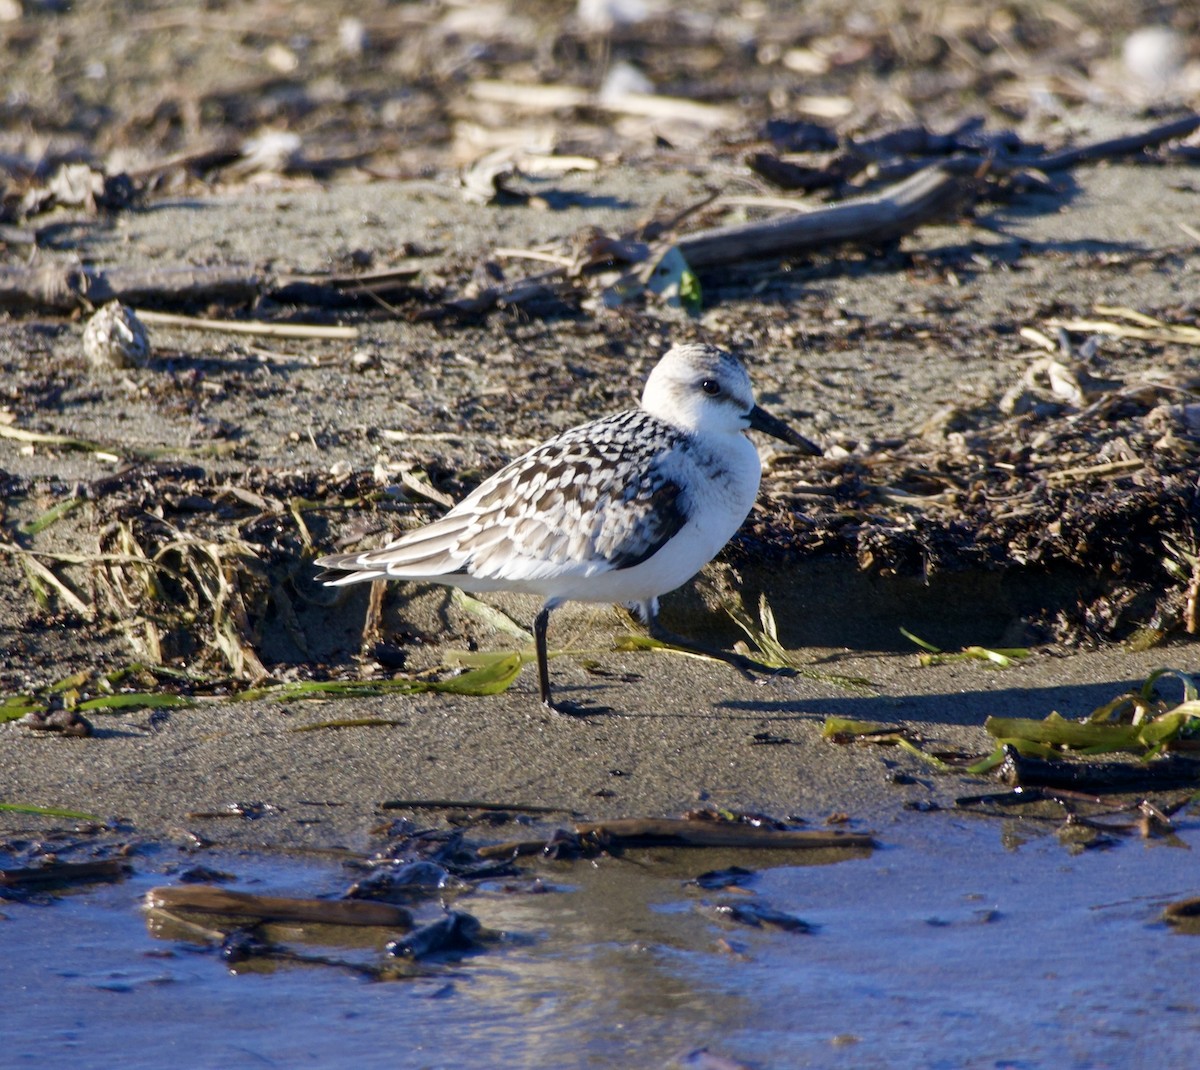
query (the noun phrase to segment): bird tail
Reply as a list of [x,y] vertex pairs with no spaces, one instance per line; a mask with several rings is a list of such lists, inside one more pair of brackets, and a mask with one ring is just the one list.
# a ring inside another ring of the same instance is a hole
[[313,563],[321,569],[314,579],[328,586],[341,586],[386,577],[386,572],[381,569],[367,569],[362,567],[362,555],[348,554],[336,554],[318,558]]
[[356,553],[328,555],[315,560],[314,564],[322,569],[315,579],[329,586],[340,586],[379,579],[407,579],[412,580],[445,578],[464,571],[467,563],[464,554],[453,552],[459,534],[457,527],[447,528],[435,523],[406,535],[379,549]]

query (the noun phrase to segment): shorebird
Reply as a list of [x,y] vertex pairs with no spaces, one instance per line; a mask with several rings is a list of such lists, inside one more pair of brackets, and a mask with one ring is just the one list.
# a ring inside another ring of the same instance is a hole
[[658,620],[659,596],[684,584],[718,553],[747,517],[759,488],[762,462],[746,431],[753,428],[817,456],[819,448],[756,404],[748,372],[738,358],[709,344],[681,344],[666,353],[648,376],[639,408],[610,415],[559,434],[502,467],[441,518],[378,549],[318,558],[319,579],[331,587],[380,579],[436,582],[474,593],[505,591],[537,594],[546,599],[533,624],[541,704],[553,712],[577,714],[588,710],[552,699],[547,662],[547,629],[551,611],[566,601],[623,603],[646,624],[652,636],[690,651],[719,657],[744,671],[762,667],[739,654],[712,650],[670,634]]

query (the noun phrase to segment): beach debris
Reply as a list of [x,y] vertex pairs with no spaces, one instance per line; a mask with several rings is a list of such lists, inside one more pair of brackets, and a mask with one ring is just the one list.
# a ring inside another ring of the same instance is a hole
[[[961,796],[954,801],[957,807],[988,816],[1011,816],[1016,813],[1026,820],[1051,822],[1059,827],[1059,839],[1071,850],[1112,847],[1120,836],[1163,837],[1178,843],[1172,815],[1192,805],[1200,795],[1200,760],[1184,756],[1195,747],[1200,728],[1200,705],[1195,677],[1169,668],[1153,672],[1142,685],[1104,704],[1083,720],[1069,720],[1053,712],[1045,719],[989,718],[985,727],[1000,741],[994,753],[965,768],[975,776],[993,772],[1010,790]],[[1184,701],[1176,703],[1158,693],[1163,680],[1176,680],[1182,687]],[[1095,760],[1096,755],[1125,751],[1137,756],[1124,760]],[[1110,805],[1104,799],[1113,795],[1134,796],[1133,800]],[[1163,792],[1186,792],[1173,800],[1163,798]]]
[[482,940],[483,926],[473,915],[460,911],[449,911],[444,917],[415,929],[404,937],[390,942],[386,948],[389,955],[420,960],[435,958],[458,957],[467,952],[481,950],[484,945]]
[[60,860],[50,857],[37,866],[10,868],[0,868],[0,889],[25,889],[81,883],[89,883],[122,879],[133,870],[125,859],[116,858],[81,861]]
[[1069,333],[1082,333],[1098,336],[1192,346],[1200,346],[1200,328],[1192,324],[1171,323],[1130,308],[1097,304],[1094,308],[1095,313],[1104,319],[1068,318],[1052,318],[1046,322],[1049,327]]
[[10,802],[0,802],[0,812],[25,814],[98,824],[103,820],[96,814],[58,807],[50,807],[33,804]]
[[60,706],[57,708],[32,710],[23,717],[22,723],[31,730],[38,732],[57,733],[64,736],[83,738],[93,736],[94,728],[90,721],[81,715],[76,707],[66,707]]
[[503,204],[524,203],[529,200],[529,194],[516,188],[514,184],[522,175],[510,152],[506,150],[498,150],[480,158],[462,173],[461,180],[463,197],[467,202],[479,205],[493,203]]
[[[136,314],[143,322],[189,330],[291,339],[348,340],[358,339],[360,333],[358,328],[350,326],[292,323],[276,323],[256,321],[217,319],[146,310],[140,310]],[[297,285],[293,279],[288,285]]]
[[[1164,550],[1163,567],[1177,582],[1184,586],[1184,597],[1180,614],[1185,632],[1190,635],[1200,634],[1200,545],[1195,538],[1183,538],[1163,535]],[[1200,420],[1200,411],[1196,416]]]
[[[1001,749],[1006,745],[1022,755],[1047,758],[1069,751],[1094,754],[1125,750],[1141,752],[1151,759],[1176,746],[1185,745],[1200,736],[1200,684],[1192,674],[1169,668],[1161,668],[1149,675],[1140,688],[1122,694],[1099,707],[1081,721],[1068,720],[1053,712],[1042,720],[989,717],[985,724],[986,731],[998,739]],[[1158,695],[1157,684],[1166,679],[1175,679],[1182,686],[1182,701],[1174,704]]]
[[977,645],[970,645],[957,652],[945,652],[940,648],[918,637],[904,627],[899,627],[900,633],[923,650],[918,657],[919,664],[923,667],[966,661],[979,661],[990,667],[999,668],[1010,668],[1032,653],[1029,648],[988,648]]
[[779,637],[776,619],[765,593],[760,594],[758,609],[759,620],[755,622],[744,605],[739,592],[733,592],[721,603],[726,613],[745,634],[752,647],[741,641],[735,644],[735,650],[749,654],[763,665],[782,676],[798,676],[830,684],[861,695],[877,695],[874,685],[867,678],[827,672],[815,668],[784,647]]
[[[837,743],[856,741],[898,746],[940,772],[964,772],[975,776],[992,773],[1024,794],[1013,801],[1030,801],[1029,789],[1048,788],[1094,794],[1161,790],[1200,783],[1200,761],[1164,753],[1174,748],[1191,749],[1200,733],[1200,686],[1192,675],[1171,669],[1158,669],[1138,689],[1120,695],[1081,720],[1069,720],[1052,711],[1045,719],[988,717],[984,727],[997,741],[997,747],[987,756],[929,752],[920,746],[920,739],[904,726],[830,716],[825,723],[823,736]],[[1093,756],[1116,751],[1131,751],[1144,755],[1141,762],[1067,761],[1069,755]],[[1183,701],[1175,703],[1160,697],[1156,689],[1160,681],[1175,679],[1182,685]]]
[[677,1067],[681,1070],[753,1070],[749,1064],[710,1050],[705,1047],[679,1052],[667,1065],[669,1069]]
[[0,695],[0,722],[21,719],[29,728],[39,731],[56,731],[68,735],[86,736],[92,734],[94,727],[82,714],[88,713],[95,715],[113,714],[145,709],[158,710],[191,706],[195,704],[192,698],[171,692],[117,691],[118,687],[131,676],[143,673],[149,676],[145,666],[135,665],[100,675],[86,670],[68,676],[32,693]]
[[[679,260],[666,274],[675,301],[696,310],[703,278],[728,269],[774,270],[773,264],[850,243],[870,248],[889,245],[928,222],[960,217],[987,184],[991,193],[1013,196],[1021,182],[1097,160],[1136,155],[1177,141],[1200,129],[1200,117],[1191,114],[1131,135],[1050,153],[1025,149],[1012,132],[983,132],[968,124],[947,135],[914,126],[847,143],[840,155],[816,165],[777,160],[776,173],[790,166],[809,189],[819,184],[812,171],[836,186],[843,200],[830,204],[797,203],[768,218],[685,231],[686,214],[648,225],[642,233],[609,237],[610,251],[629,266],[659,263],[668,251]],[[406,267],[354,274],[265,274],[252,265],[63,267],[6,267],[0,271],[0,308],[61,310],[113,301],[157,306],[160,316],[178,315],[166,310],[202,302],[244,305],[262,297],[329,308],[383,298],[425,301],[414,313],[418,319],[481,316],[492,310],[518,307],[530,314],[547,315],[579,303],[594,278],[596,290],[626,301],[643,291],[648,278],[635,286],[617,285],[605,272],[612,260],[577,265],[563,248],[559,266],[537,275],[457,288],[458,292],[429,303],[429,295],[410,286],[412,271]],[[596,167],[595,159],[576,155],[532,154],[506,146],[484,154],[464,175],[465,192],[477,201],[547,202],[548,194],[534,195],[512,185],[519,174]],[[648,93],[622,92],[602,105],[651,119],[657,115],[701,129],[730,124],[727,108]],[[245,171],[314,170],[321,165],[300,158],[298,136],[287,131],[270,131],[246,140],[247,155],[225,153],[225,165]],[[586,90],[475,81],[468,88],[473,96],[506,106],[528,106],[532,98],[545,98],[548,108],[586,106]],[[750,157],[760,171],[771,171],[773,157],[760,151]],[[303,325],[263,324],[263,328],[303,330]],[[105,185],[102,203],[119,205]],[[84,185],[95,196],[95,171]],[[67,181],[64,196],[80,184]],[[863,190],[863,174],[873,188]]]
[[472,886],[449,871],[444,865],[428,860],[417,860],[407,862],[387,864],[381,863],[366,876],[352,884],[345,894],[347,898],[378,900],[390,902],[408,902],[467,890]]
[[549,839],[515,841],[483,846],[479,850],[480,857],[505,858],[544,853],[548,845],[558,857],[566,841],[580,855],[587,857],[639,847],[734,847],[778,849],[872,848],[875,842],[870,834],[838,830],[824,831],[792,829],[780,824],[777,828],[739,821],[735,815],[726,818],[711,815],[679,819],[617,819],[595,822],[576,822],[570,831],[560,830]]
[[247,893],[209,884],[188,884],[183,886],[159,886],[146,893],[145,902],[148,909],[164,910],[184,914],[219,915],[253,919],[257,922],[291,922],[349,926],[368,926],[407,930],[412,927],[412,913],[405,908],[392,904],[343,899],[333,900],[285,897]]
[[[1040,357],[1032,362],[1019,381],[1001,397],[998,404],[1000,411],[1008,415],[1023,415],[1029,412],[1041,417],[1065,411],[1076,411],[1120,388],[1123,384],[1121,380],[1103,376],[1099,367],[1100,334],[1092,334],[1077,350],[1073,347],[1069,334],[1062,326],[1057,326],[1058,349],[1051,348],[1052,356]],[[1027,329],[1022,335],[1051,344],[1045,335],[1034,329]]]
[[828,716],[825,721],[822,732],[823,737],[835,743],[846,744],[854,741],[895,743],[899,737],[907,737],[909,730],[903,726],[891,723],[845,718],[838,716]]
[[[1121,766],[1114,773],[1114,779],[1088,780],[1089,767],[1076,762],[1078,777],[1073,777],[1067,763],[1054,763],[1059,767],[1051,772],[1044,786],[1019,786],[1007,791],[964,796],[954,800],[957,808],[982,816],[1019,818],[1033,828],[1040,824],[1052,825],[1060,842],[1072,852],[1117,846],[1122,837],[1160,838],[1175,846],[1187,846],[1179,837],[1171,816],[1189,807],[1195,800],[1195,780],[1187,794],[1157,804],[1144,797],[1110,804],[1103,796],[1112,793],[1110,785],[1133,789],[1169,789],[1174,786],[1169,778],[1156,782],[1152,777],[1138,783],[1135,763]],[[1097,772],[1118,763],[1098,763]]]
[[109,174],[84,162],[63,162],[43,181],[30,184],[20,199],[14,215],[18,218],[25,219],[52,211],[57,208],[75,208],[92,215],[100,211],[120,211],[136,204],[140,195],[140,189],[131,176],[123,172]]
[[111,301],[99,309],[88,321],[83,332],[82,345],[84,354],[93,369],[107,371],[124,369],[133,366],[144,366],[148,361],[152,351],[149,336],[136,311],[118,301]]
[[723,869],[707,871],[699,875],[690,882],[703,889],[709,890],[726,889],[733,887],[742,888],[756,876],[755,872],[735,865]]
[[1200,896],[1173,901],[1163,909],[1161,916],[1163,921],[1170,925],[1178,932],[1194,935],[1200,935]]
[[963,756],[956,752],[933,753],[922,748],[920,735],[908,727],[881,722],[850,719],[837,716],[828,716],[824,724],[822,736],[832,742],[843,745],[853,742],[895,746],[908,753],[941,772],[950,771],[963,763]]
[[808,934],[814,932],[814,927],[796,916],[753,901],[713,903],[699,903],[697,909],[708,916],[754,928],[768,928],[800,934]]
[[[176,868],[177,883],[153,887],[143,898],[148,929],[155,937],[205,944],[226,963],[252,966],[256,962],[332,966],[375,980],[400,980],[428,976],[429,969],[516,937],[485,928],[475,915],[447,906],[447,900],[482,892],[490,897],[557,892],[535,873],[519,870],[506,860],[495,862],[496,851],[468,842],[460,829],[420,826],[402,818],[374,831],[384,838],[380,848],[364,859],[339,850],[342,864],[363,874],[339,897],[313,897],[241,891],[228,886],[236,874],[192,861],[193,851],[215,845],[198,841],[180,849],[189,864]],[[597,856],[597,831],[607,826],[626,836],[626,845],[698,846],[871,847],[870,835],[837,832],[805,836],[768,815],[704,810],[682,820],[578,822],[579,833],[551,833],[550,840],[587,847],[582,855],[569,849],[544,854],[539,862]],[[78,880],[111,879],[130,872],[128,844],[105,847],[111,856],[70,863],[40,848],[45,858],[25,855],[0,871],[0,891],[15,899]],[[704,873],[686,884],[724,892],[730,901],[696,906],[717,920],[747,927],[804,933],[812,927],[795,916],[758,901],[745,886],[756,874],[737,866]],[[342,945],[334,955],[313,955],[290,946],[296,943]],[[497,804],[475,804],[504,820],[513,819]],[[722,829],[722,835],[694,833],[699,825]],[[682,835],[680,825],[693,826],[693,835]],[[346,927],[364,931],[362,936],[345,933]],[[604,841],[610,850],[616,843],[611,835]],[[13,805],[12,810],[42,811]]]
[[1200,761],[1174,755],[1147,762],[1087,762],[1049,761],[1034,757],[1022,756],[1015,746],[1008,744],[1003,746],[1004,760],[997,770],[998,779],[1012,787],[1062,789],[1088,794],[1099,794],[1161,791],[1185,787],[1200,787]]

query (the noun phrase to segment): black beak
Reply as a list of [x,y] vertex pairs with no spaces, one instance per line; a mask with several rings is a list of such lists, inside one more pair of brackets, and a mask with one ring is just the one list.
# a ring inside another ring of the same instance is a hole
[[756,404],[748,415],[749,427],[762,432],[800,449],[812,456],[823,456],[823,450],[795,431],[780,419],[771,414]]

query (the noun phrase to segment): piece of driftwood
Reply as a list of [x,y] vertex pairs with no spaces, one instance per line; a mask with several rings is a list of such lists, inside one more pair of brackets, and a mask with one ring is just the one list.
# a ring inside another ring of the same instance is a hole
[[103,270],[76,265],[43,265],[35,268],[0,267],[0,309],[27,311],[37,309],[68,311],[89,305],[98,306],[114,300],[130,305],[159,302],[165,299],[173,303],[197,303],[218,302],[249,303],[258,296],[263,280],[245,265],[176,268],[113,266]]
[[1193,114],[1159,125],[1138,133],[1105,140],[1038,157],[1027,158],[1024,165],[1048,172],[1068,169],[1084,162],[1132,155],[1187,136],[1200,129],[1200,115]]
[[[1192,114],[1134,134],[1098,141],[1051,153],[1029,152],[997,153],[957,152],[939,161],[937,166],[950,174],[966,176],[989,175],[1046,175],[1068,170],[1081,164],[1136,155],[1188,136],[1200,128],[1200,115]],[[885,178],[896,181],[928,167],[929,160],[896,158],[870,165],[870,172],[875,179]],[[1187,158],[1189,147],[1183,146],[1176,150],[1179,156]]]
[[117,879],[129,873],[131,868],[128,862],[120,859],[101,860],[78,862],[60,861],[33,867],[6,869],[0,870],[0,887],[14,887]]
[[1190,923],[1194,925],[1200,922],[1200,897],[1193,897],[1172,902],[1165,907],[1162,913],[1163,919],[1169,923],[1173,924]]
[[1003,783],[1013,786],[1071,790],[1097,794],[1167,790],[1200,784],[1200,761],[1170,755],[1147,763],[1050,761],[1022,756],[1012,745],[1004,745],[1005,760],[997,769],[997,776]]
[[780,189],[812,191],[837,185],[846,179],[847,175],[843,167],[830,165],[819,167],[804,165],[783,159],[773,153],[755,152],[747,157],[746,164],[753,171]]
[[421,959],[476,950],[483,946],[479,938],[483,928],[478,919],[467,913],[455,910],[445,916],[414,931],[406,936],[387,944],[387,952],[393,956],[415,959]]
[[190,885],[186,886],[162,886],[150,890],[144,898],[148,907],[162,910],[249,917],[263,921],[278,921],[355,926],[373,926],[408,929],[412,928],[412,914],[406,909],[396,905],[360,900],[324,900],[268,896],[238,892],[210,885]]
[[580,835],[620,841],[626,846],[760,847],[780,848],[874,847],[874,840],[870,834],[836,830],[777,830],[734,821],[673,819],[644,819],[633,818],[594,822],[576,822],[575,831]]
[[781,258],[809,250],[847,242],[885,243],[910,232],[923,223],[949,215],[958,198],[960,183],[937,166],[926,168],[907,179],[876,194],[761,221],[702,230],[679,239],[676,244],[691,268],[697,271],[747,261]]
[[389,268],[350,274],[293,274],[281,275],[268,282],[264,289],[278,302],[327,308],[340,307],[380,306],[387,307],[387,302],[409,297],[413,293],[415,282],[423,268],[421,262],[409,261]]
[[79,265],[46,265],[35,267],[0,267],[0,310],[24,311],[43,310],[67,312],[79,308],[100,306],[114,300],[130,306],[152,305],[185,306],[216,304],[251,304],[261,295],[269,295],[277,300],[323,307],[373,302],[389,295],[408,293],[419,269],[411,264],[359,275],[341,274],[317,275],[270,275],[245,264],[167,267],[111,265],[103,270]]
[[[574,823],[576,835],[617,848],[658,846],[662,847],[804,849],[841,848],[872,848],[875,844],[871,834],[834,830],[775,830],[732,821],[710,821],[679,819],[616,819],[608,821]],[[544,840],[513,841],[482,847],[477,851],[481,858],[513,857],[542,853],[548,842]]]

